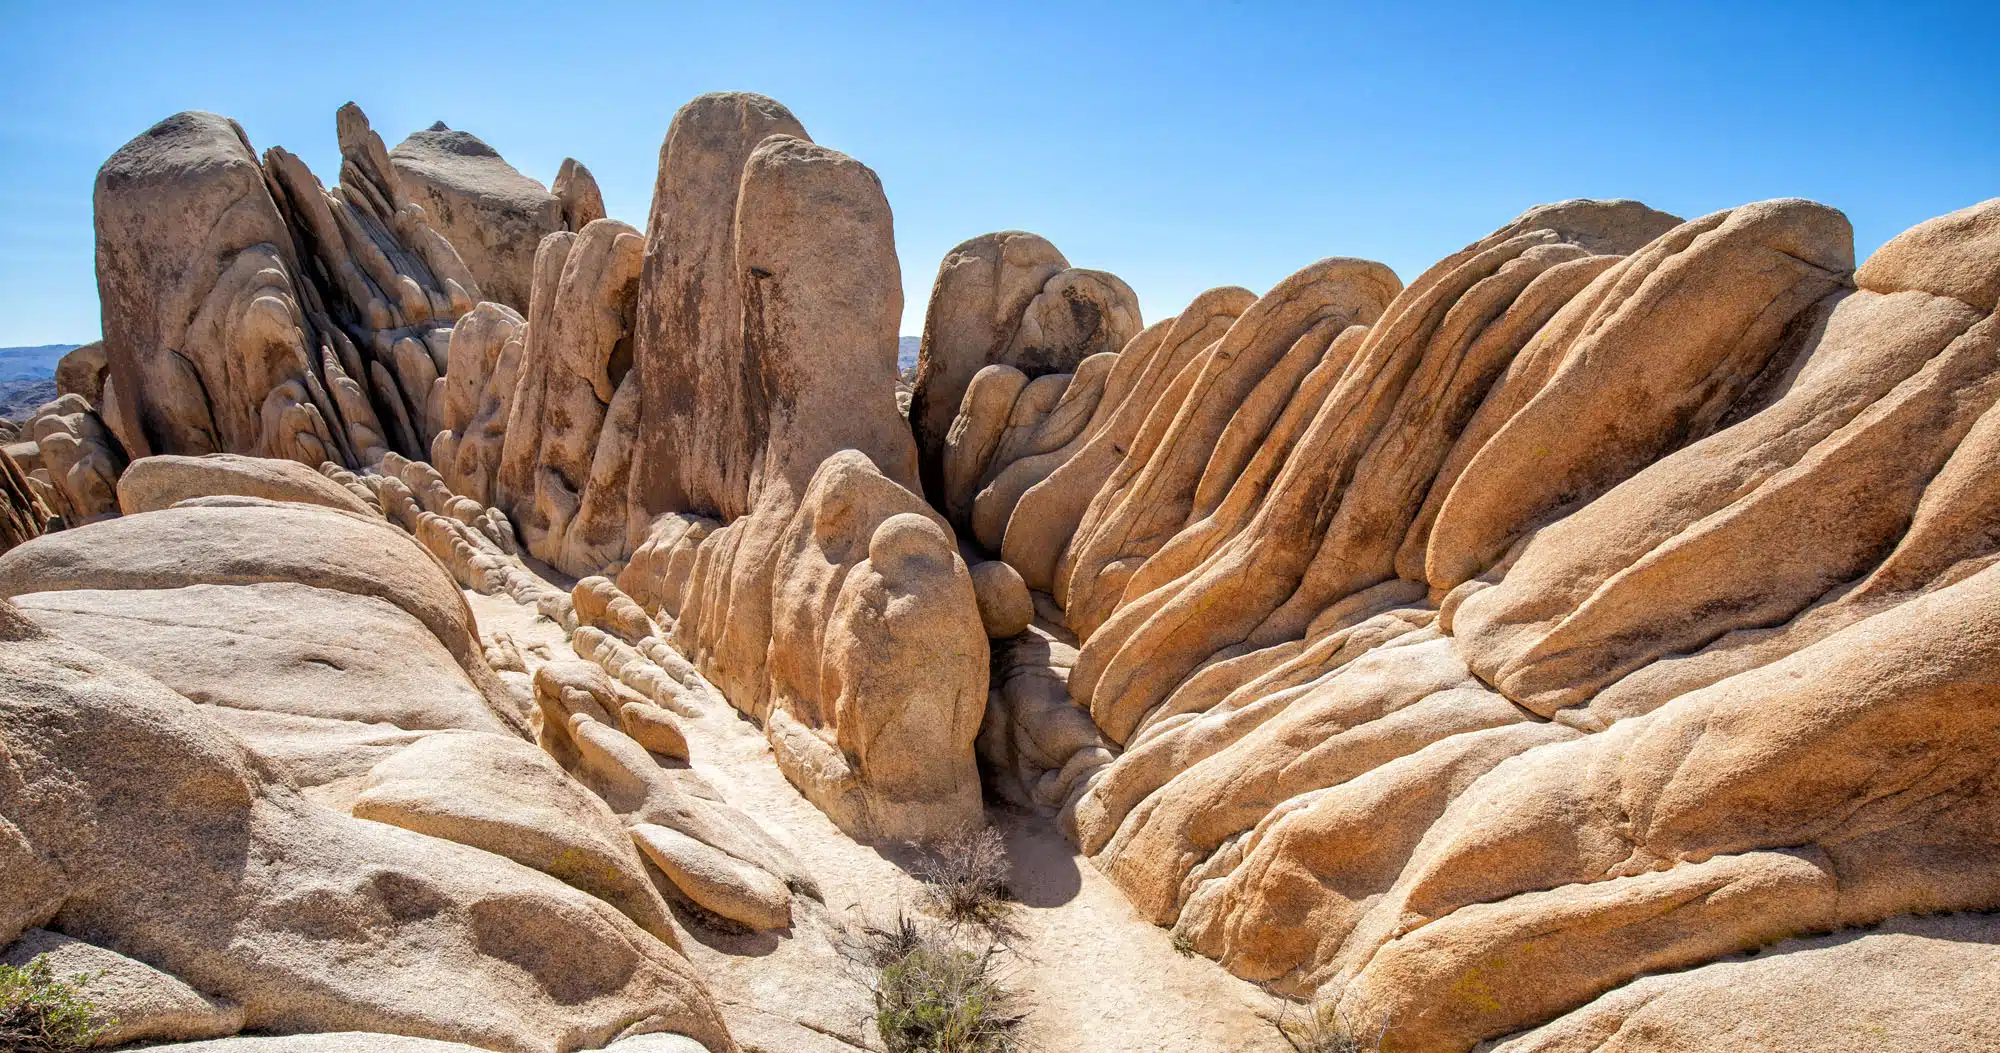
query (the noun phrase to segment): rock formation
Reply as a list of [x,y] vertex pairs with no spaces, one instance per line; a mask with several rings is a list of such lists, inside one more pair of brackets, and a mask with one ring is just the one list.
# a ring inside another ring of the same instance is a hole
[[[1242,976],[1298,992],[1337,992],[1342,1017],[1388,1027],[1383,1049],[1456,1050],[1555,1018],[1638,976],[1696,965],[1779,938],[2000,903],[1991,875],[1994,769],[1980,599],[1996,543],[1981,498],[1995,357],[1993,201],[1912,229],[1855,270],[1845,217],[1810,202],[1773,200],[1683,223],[1629,202],[1568,202],[1531,211],[1398,290],[1391,280],[1350,309],[1336,303],[1367,271],[1338,261],[1315,265],[1245,308],[1221,292],[1121,350],[1076,451],[1021,496],[997,490],[991,454],[978,484],[1012,505],[999,548],[1028,581],[1052,589],[1078,649],[1056,627],[1012,644],[980,751],[1019,795],[1051,808],[1141,911]],[[950,435],[996,450],[1045,412],[1028,385],[990,368],[970,386]],[[1503,1048],[1596,1048],[1653,996],[1613,996]],[[1180,331],[1227,326],[1160,379],[1143,376]],[[1116,441],[1082,477],[1087,500],[1048,485],[1120,423]]]
[[[488,668],[458,589],[412,543],[379,519],[302,504],[239,496],[139,514],[41,538],[0,556],[8,686],[0,720],[9,754],[30,764],[4,792],[13,849],[5,856],[8,887],[23,890],[0,938],[53,922],[64,935],[143,959],[207,997],[233,1003],[240,1027],[293,1030],[371,1029],[513,1049],[573,1049],[641,1030],[674,1030],[731,1049],[708,995],[685,961],[641,926],[668,933],[659,906],[564,884],[577,853],[535,852],[535,837],[579,844],[589,830],[505,757],[525,723],[526,703]],[[464,771],[442,783],[414,782],[402,772],[437,773],[440,750]],[[344,943],[352,950],[327,957],[300,940]],[[495,859],[489,850],[541,867],[544,873]]]
[[527,311],[533,282],[535,255],[544,236],[561,230],[577,231],[606,214],[592,174],[573,158],[564,160],[554,184],[548,188],[518,171],[476,135],[437,124],[412,134],[387,153],[397,182],[406,198],[423,209],[434,229],[455,247],[485,299],[523,311]]
[[0,504],[0,553],[45,532],[55,514],[12,454],[0,451],[0,496],[4,496],[4,504]]
[[[1039,236],[1019,231],[1004,231],[968,240],[946,254],[929,303],[908,417],[917,440],[925,493],[933,503],[945,505],[948,436],[973,378],[984,368],[997,365],[1016,369],[1029,379],[1073,372],[1086,357],[1122,349],[1141,328],[1136,295],[1124,282],[1107,272],[1073,269],[1055,246]],[[1009,419],[1004,406],[996,414],[1000,422]]]
[[[1571,200],[1532,209],[1405,283],[1379,262],[1322,258],[1261,293],[1221,286],[1147,327],[1126,284],[1016,230],[967,240],[940,264],[906,414],[896,401],[900,270],[881,182],[769,98],[732,92],[692,100],[668,129],[646,231],[606,218],[594,180],[571,160],[546,191],[473,137],[436,126],[388,152],[351,103],[337,118],[343,167],[331,189],[281,148],[257,157],[234,122],[199,112],[169,117],[108,160],[95,190],[105,340],[63,360],[58,387],[0,462],[0,959],[103,970],[120,1041],[191,1041],[187,1049],[711,1050],[758,1049],[855,1049],[871,1040],[800,1020],[777,1041],[739,997],[748,975],[842,909],[768,806],[732,781],[756,764],[807,818],[894,857],[982,821],[988,788],[1027,823],[1060,830],[1142,917],[1236,976],[1305,999],[1398,1052],[1991,1047],[2000,883],[2000,494],[2000,198],[1918,225],[1856,265],[1847,217],[1807,200],[1760,201],[1686,221],[1631,201]],[[733,756],[715,746],[718,725],[751,737]]]
[[404,195],[382,145],[359,109],[349,103],[337,116],[342,165],[339,184],[329,190],[294,156],[280,147],[267,151],[260,165],[240,127],[219,116],[190,112],[171,117],[121,149],[101,169],[95,193],[107,369],[97,406],[127,454],[237,452],[317,464],[326,460],[363,467],[391,448],[415,457],[428,452],[434,390],[445,368],[451,324],[479,300],[480,289],[456,251]]
[[[916,495],[915,443],[892,398],[900,291],[888,206],[875,175],[856,161],[810,142],[779,104],[753,95],[704,95],[683,109],[666,139],[653,227],[647,238],[609,219],[542,240],[528,316],[483,304],[455,330],[431,453],[449,492],[502,510],[528,553],[573,576],[616,572],[619,585],[671,626],[670,638],[734,705],[767,724],[782,767],[804,791],[856,835],[893,840],[933,836],[979,813],[972,744],[986,687],[984,634],[968,572],[949,529]],[[926,520],[887,531],[876,555],[870,539],[897,513]],[[915,654],[940,658],[923,678],[910,675]],[[793,564],[791,553],[817,550],[810,564]]]

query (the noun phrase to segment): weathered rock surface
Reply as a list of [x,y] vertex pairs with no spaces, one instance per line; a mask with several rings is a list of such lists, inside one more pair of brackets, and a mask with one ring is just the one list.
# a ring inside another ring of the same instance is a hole
[[77,394],[94,407],[102,403],[105,384],[109,375],[110,363],[102,340],[80,346],[64,355],[56,366],[55,375],[58,394]]
[[154,452],[267,452],[260,411],[265,395],[308,370],[304,323],[293,284],[297,269],[290,233],[266,186],[263,173],[240,125],[213,114],[187,112],[168,118],[119,150],[99,172],[95,194],[99,286],[111,378],[122,398],[113,430],[135,457]]
[[894,841],[938,837],[979,816],[980,800],[972,749],[988,680],[986,639],[970,574],[941,521],[912,492],[884,477],[865,456],[848,450],[825,460],[795,509],[781,521],[778,504],[701,537],[675,623],[674,640],[735,705],[765,723],[780,767],[808,797],[856,837]]
[[817,887],[790,852],[773,841],[746,815],[730,806],[691,772],[664,768],[642,743],[620,730],[619,712],[626,704],[601,668],[582,662],[555,662],[540,667],[534,675],[534,692],[539,711],[541,744],[562,766],[605,801],[677,895],[727,919],[757,929],[789,926],[792,892],[817,897]]
[[1781,942],[1752,957],[1733,958],[1686,972],[1641,979],[1529,1033],[1490,1046],[1492,1053],[1623,1053],[1640,1050],[1686,1053],[1724,1048],[1767,1050],[1810,1049],[1839,1053],[1916,1049],[1969,1053],[1989,1047],[2000,1026],[1993,1013],[2000,940],[1991,916],[1962,915],[1931,918],[1899,918],[1873,929]]
[[972,378],[985,366],[1004,365],[1020,370],[1029,378],[1073,371],[1082,360],[1096,353],[1120,351],[1142,328],[1136,295],[1119,278],[1106,272],[1073,269],[1054,245],[1036,235],[1020,231],[1005,231],[976,237],[953,248],[941,262],[928,310],[908,418],[918,444],[924,490],[933,502],[943,506],[946,439]]
[[9,943],[32,924],[142,959],[204,993],[240,1005],[247,1029],[293,1031],[367,1029],[509,1050],[572,1050],[646,1030],[674,1030],[698,1037],[713,1050],[734,1050],[708,994],[683,958],[601,902],[558,881],[483,852],[339,814],[305,799],[197,708],[153,679],[33,628],[10,604],[1,609],[0,739],[15,762],[0,790],[8,838],[0,875],[19,894],[0,931]]
[[486,850],[545,873],[607,901],[666,944],[678,948],[678,940],[663,901],[643,872],[641,861],[621,823],[605,803],[565,774],[547,753],[518,738],[476,733],[450,733],[428,736],[373,766],[353,806],[352,815]]
[[53,510],[71,524],[83,524],[118,513],[116,484],[127,458],[118,441],[110,435],[99,415],[78,394],[66,394],[41,407],[27,425],[48,478]]
[[56,513],[43,498],[19,463],[11,453],[0,451],[0,554],[43,533]]
[[663,141],[647,234],[634,352],[642,389],[643,444],[634,474],[635,502],[649,516],[667,512],[694,512],[728,520],[750,511],[751,471],[757,452],[746,445],[764,433],[760,363],[745,351],[743,268],[739,259],[737,220],[739,196],[748,159],[768,135],[806,136],[804,128],[784,105],[760,95],[732,92],[703,95],[679,109]]
[[1005,639],[1021,634],[1032,623],[1035,613],[1033,601],[1018,572],[1002,561],[986,561],[972,565],[970,573],[981,620],[990,638]]
[[[1724,964],[1668,975],[1785,936],[1868,925],[1902,914],[2000,905],[1990,866],[1995,755],[1976,730],[1995,701],[1983,638],[1996,540],[1986,501],[1996,351],[1985,204],[1919,226],[1855,271],[1844,216],[1809,202],[1775,200],[1683,223],[1630,202],[1567,202],[1535,209],[1362,312],[1298,311],[1297,278],[1247,308],[1216,299],[1132,341],[1109,369],[1080,443],[1043,481],[1080,480],[1083,498],[1037,482],[1015,497],[999,550],[1032,583],[1052,588],[1078,649],[1053,625],[1009,647],[980,738],[980,755],[1011,797],[1052,810],[1141,911],[1240,975],[1303,994],[1319,990],[1393,1050],[1458,1050],[1557,1018],[1500,1048],[1787,1048],[1791,1018],[1744,976],[1739,1014],[1645,1008]],[[967,397],[952,431],[973,463],[1055,415],[1018,380],[991,399]],[[1948,938],[1909,951],[1914,979],[1938,961],[1983,962],[1984,943]],[[1819,966],[1788,944],[1765,958],[1774,988]],[[1884,1011],[1905,1030],[1941,1005],[1919,994]],[[1201,346],[1160,369],[1177,331],[1206,329]],[[957,467],[947,497],[1007,476]],[[1889,950],[1859,967],[1894,976]],[[1288,328],[1248,340],[1286,307]]]
[[508,164],[499,153],[472,133],[447,128],[441,123],[411,134],[387,154],[399,187],[412,202],[422,207],[432,226],[456,249],[486,299],[523,311],[527,310],[533,273],[534,255],[543,237],[558,230],[581,228],[567,225],[562,197]]
[[579,232],[593,221],[607,217],[599,186],[589,169],[573,158],[565,158],[550,189],[560,202],[564,228]]
[[[1759,201],[1686,222],[1626,200],[1538,206],[1404,284],[1379,263],[1332,256],[1262,294],[1222,287],[1144,328],[1131,289],[1022,231],[970,239],[940,265],[912,391],[897,392],[900,272],[881,182],[765,97],[729,93],[690,102],[668,131],[646,232],[606,219],[594,179],[571,160],[546,191],[468,136],[437,127],[389,153],[351,104],[340,112],[341,175],[330,189],[281,149],[258,162],[237,126],[207,114],[171,117],[107,161],[97,192],[106,341],[65,361],[62,391],[8,447],[0,613],[0,943],[51,941],[125,971],[145,1037],[352,1031],[358,1047],[436,1039],[455,1048],[734,1047],[687,959],[785,950],[829,917],[805,858],[718,791],[761,753],[847,836],[887,846],[951,836],[983,816],[982,787],[1064,832],[1143,917],[1241,977],[1323,1003],[1398,1051],[1984,1047],[1994,944],[1981,912],[2000,909],[2000,494],[2000,199],[1918,225],[1856,267],[1846,217],[1806,200]],[[867,1039],[799,1019],[753,1033],[842,1049]],[[512,598],[506,628],[482,634],[460,589]],[[714,736],[726,704],[758,725],[735,747]]]
[[408,730],[465,729],[506,733],[506,719],[495,713],[443,645],[406,611],[374,597],[288,581],[248,584],[185,584],[167,588],[85,589],[15,593],[16,602],[27,617],[50,630],[153,675],[182,694],[204,704],[319,719],[390,725]]
[[226,454],[213,454],[197,457],[161,455],[135,460],[117,479],[118,509],[124,516],[159,510],[188,499],[220,495],[237,495],[322,506],[363,516],[375,515],[375,510],[319,472],[295,462]]
[[429,225],[423,208],[404,197],[379,138],[351,102],[337,114],[342,163],[339,183],[329,191],[293,154],[273,147],[260,165],[240,127],[213,114],[183,113],[162,122],[115,154],[100,171],[96,191],[100,289],[108,370],[98,401],[111,431],[129,455],[233,453],[364,466],[392,447],[414,457],[426,452],[432,430],[428,405],[444,365],[450,327],[479,297],[478,285],[450,242]]
[[639,391],[631,366],[632,332],[643,243],[638,233],[623,223],[605,218],[576,234],[551,234],[538,255],[534,299],[492,485],[494,504],[509,513],[525,549],[567,573],[580,576],[594,572],[626,554],[628,476],[635,442]]
[[916,444],[893,399],[901,292],[888,205],[875,174],[851,158],[810,142],[785,108],[760,96],[725,94],[701,97],[682,109],[667,137],[640,285],[633,374],[640,379],[630,519],[631,559],[617,583],[671,629],[671,641],[739,708],[765,724],[780,766],[805,794],[856,836],[893,840],[932,837],[978,816],[980,795],[971,749],[986,688],[986,651],[973,588],[949,528],[917,496]]

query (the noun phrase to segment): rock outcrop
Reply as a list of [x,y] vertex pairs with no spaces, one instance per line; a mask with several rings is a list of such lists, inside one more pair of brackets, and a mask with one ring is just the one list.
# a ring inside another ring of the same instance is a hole
[[[1010,501],[999,549],[1079,638],[1052,625],[1013,645],[981,735],[981,755],[1013,795],[1051,809],[1142,912],[1243,977],[1326,998],[1394,1050],[1454,1050],[1542,1024],[1499,1048],[1597,1049],[1641,1020],[1672,1049],[1742,1022],[1667,1024],[1649,1008],[1707,981],[1661,976],[1789,936],[1871,925],[1911,914],[2000,907],[1992,872],[1995,752],[1980,737],[1994,703],[1983,625],[1996,538],[1985,511],[1995,366],[1991,202],[1914,228],[1855,270],[1845,217],[1806,201],[1756,203],[1684,223],[1629,202],[1577,202],[1535,209],[1400,288],[1356,263],[1320,263],[1246,307],[1222,290],[1122,349],[1070,456],[1018,495],[989,464],[1065,401],[1003,370],[973,380],[950,437],[988,461],[970,515],[979,541],[992,543],[978,500]],[[1855,946],[1851,938],[1767,955],[1773,986],[1819,968],[1812,947]],[[1910,952],[1968,961],[1989,961],[1990,947],[1943,939]],[[969,472],[947,460],[947,499],[963,509]],[[1744,990],[1758,1036],[1787,1027]],[[1204,331],[1205,348],[1175,352],[1176,330]],[[1888,951],[1856,966],[1894,971]]]
[[[454,246],[485,298],[524,312],[529,303],[535,253],[544,236],[557,231],[582,229],[567,225],[563,198],[535,180],[523,175],[476,135],[437,124],[413,133],[387,153],[401,191],[424,211],[438,233]],[[566,160],[565,169],[581,166]]]
[[[924,489],[933,504],[947,505],[946,470],[948,437],[971,381],[985,367],[1000,365],[1021,371],[1028,379],[1073,372],[1083,360],[1099,353],[1120,351],[1142,327],[1136,296],[1124,282],[1107,272],[1073,269],[1055,246],[1039,236],[1020,231],[1005,231],[976,237],[953,248],[942,261],[929,305],[908,416],[917,441]],[[1008,420],[1004,406],[997,417]]]
[[381,143],[351,103],[337,115],[343,166],[339,185],[328,191],[297,157],[277,147],[260,164],[240,126],[213,114],[183,113],[162,122],[115,154],[99,173],[96,191],[99,281],[109,370],[99,401],[111,431],[130,456],[231,452],[297,460],[310,466],[329,460],[362,467],[391,446],[414,456],[428,448],[427,407],[443,367],[451,323],[478,301],[479,288],[449,242],[428,225],[424,211],[403,198]]
[[758,95],[704,95],[682,109],[667,137],[639,292],[633,371],[640,383],[630,516],[642,529],[618,584],[672,626],[670,640],[739,708],[764,724],[781,767],[809,798],[855,836],[892,841],[936,837],[977,818],[981,806],[972,749],[987,681],[985,637],[971,580],[949,527],[917,497],[916,447],[893,399],[901,293],[888,206],[874,173],[852,159],[809,141],[788,110]]
[[41,534],[49,527],[52,517],[56,515],[11,454],[0,450],[0,553]]
[[41,407],[27,425],[42,463],[36,475],[46,476],[47,504],[69,524],[76,525],[118,514],[117,482],[126,462],[125,451],[82,395],[70,392]]
[[1131,289],[1019,230],[963,242],[939,266],[912,389],[899,393],[900,269],[881,181],[764,96],[725,92],[690,101],[668,129],[646,230],[608,219],[589,171],[568,160],[548,190],[442,124],[388,152],[351,103],[338,116],[342,171],[329,188],[282,148],[257,157],[233,121],[187,112],[153,127],[106,162],[95,191],[105,341],[63,360],[58,388],[0,460],[0,949],[104,970],[119,1041],[221,1041],[228,1048],[737,1049],[692,960],[776,955],[829,918],[805,851],[747,811],[731,765],[769,762],[840,830],[897,860],[904,844],[959,836],[984,816],[982,788],[1057,830],[1175,944],[1408,1053],[1735,1048],[1972,1049],[1991,1046],[2000,825],[2000,198],[1918,225],[1856,265],[1847,217],[1807,200],[1758,201],[1685,222],[1632,201],[1571,200],[1532,209],[1405,283],[1379,262],[1329,256],[1262,293],[1221,286],[1146,327]]
[[[572,874],[577,852],[535,848],[538,833],[574,845],[590,826],[540,818],[558,804],[506,761],[526,704],[488,669],[462,597],[420,550],[381,520],[308,505],[236,497],[102,522],[18,546],[3,557],[0,740],[17,763],[0,791],[10,849],[0,857],[0,877],[19,894],[0,923],[0,944],[36,925],[151,964],[209,1004],[235,1007],[202,1017],[217,1030],[369,1030],[519,1050],[592,1048],[639,1031],[677,1030],[717,1050],[735,1049],[708,994],[684,958],[641,925],[672,937],[657,900],[620,900],[621,888],[589,888],[603,866]],[[446,784],[431,782],[442,750],[463,770]]]

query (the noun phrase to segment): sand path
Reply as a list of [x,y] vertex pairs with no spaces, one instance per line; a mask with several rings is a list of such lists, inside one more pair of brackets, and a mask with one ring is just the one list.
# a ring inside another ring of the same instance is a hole
[[[1282,1053],[1289,1048],[1271,1026],[1281,1004],[1206,959],[1175,952],[1169,932],[1147,923],[1044,817],[996,807],[988,815],[1008,841],[1018,934],[1003,958],[1009,984],[1020,993],[1034,1047],[1044,1053]],[[822,887],[824,905],[800,899],[789,931],[745,935],[721,932],[689,914],[678,914],[684,946],[715,994],[746,1053],[844,1053],[883,1049],[875,1033],[867,971],[841,952],[864,926],[886,924],[901,910],[917,911],[920,886],[903,868],[910,855],[902,846],[867,846],[849,839],[784,779],[759,728],[733,710],[720,708],[683,722],[696,771],[795,852]],[[504,630],[515,638],[530,663],[572,655],[558,626],[506,598],[467,592],[483,634]]]

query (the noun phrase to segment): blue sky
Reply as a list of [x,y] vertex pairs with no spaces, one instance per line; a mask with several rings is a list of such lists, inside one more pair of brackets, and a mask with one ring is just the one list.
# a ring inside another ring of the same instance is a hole
[[1114,270],[1137,289],[1150,322],[1218,283],[1262,289],[1318,257],[1340,254],[1382,259],[1406,278],[1535,203],[1576,196],[1629,196],[1688,217],[1768,196],[1809,196],[1847,211],[1862,255],[1919,220],[2000,194],[2000,69],[1991,4],[1928,3],[1287,5],[1258,3],[799,5],[780,3],[292,5],[0,4],[0,345],[89,340],[98,334],[89,192],[97,165],[128,138],[178,109],[210,109],[239,118],[259,149],[282,143],[330,181],[337,170],[333,110],[353,98],[390,144],[437,119],[482,136],[525,172],[547,183],[566,154],[593,168],[612,215],[643,226],[661,138],[676,107],[700,91],[749,88],[784,100],[817,140],[861,158],[881,175],[895,212],[906,299],[905,333],[916,333],[937,260],[955,242],[992,229],[1027,228],[1051,238],[1076,265]]

